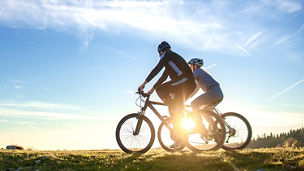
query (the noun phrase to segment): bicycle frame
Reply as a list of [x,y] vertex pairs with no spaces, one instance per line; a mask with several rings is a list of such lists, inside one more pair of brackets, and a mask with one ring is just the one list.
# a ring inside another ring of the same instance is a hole
[[[141,107],[141,109],[139,113],[140,114],[137,125],[135,130],[134,135],[138,135],[142,124],[143,118],[142,116],[144,116],[146,109],[149,107],[159,119],[163,122],[165,122],[165,120],[161,114],[157,111],[153,105],[159,105],[168,106],[162,102],[150,101],[150,96],[148,95],[146,95],[147,97],[145,101],[145,103],[143,107]],[[220,116],[222,115],[219,110],[214,107],[210,107],[212,108],[206,109],[202,109],[202,111],[210,112],[210,109],[217,115],[218,115],[220,119],[221,117],[221,121],[225,124],[224,125],[228,127],[229,131],[229,133],[233,131],[233,128]],[[173,129],[166,124],[166,126],[171,132],[172,130]],[[185,107],[191,107],[191,105],[185,105]],[[141,93],[140,96],[143,96]]]
[[[163,122],[165,122],[165,120],[161,114],[157,111],[153,105],[159,105],[168,106],[161,102],[151,101],[150,102],[150,97],[149,95],[146,99],[145,103],[143,107],[141,107],[141,111],[138,113],[140,114],[140,117],[138,120],[134,134],[134,135],[138,135],[140,130],[143,119],[142,115],[143,117],[144,115],[147,108],[148,107],[152,110],[157,117]],[[170,130],[171,132],[171,128],[167,126]]]
[[229,131],[229,133],[233,131],[233,128],[224,120],[226,119],[223,119],[222,115],[221,117],[222,114],[218,109],[214,107],[215,108],[211,108],[214,112],[216,115],[220,116],[221,121],[225,124],[224,125],[228,127]]

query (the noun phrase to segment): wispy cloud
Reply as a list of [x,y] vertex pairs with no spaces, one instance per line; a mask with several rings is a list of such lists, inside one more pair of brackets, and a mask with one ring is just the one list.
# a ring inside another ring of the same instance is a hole
[[249,45],[254,43],[262,34],[262,32],[258,32],[256,33],[250,37],[249,38],[245,44],[244,46],[249,46]]
[[[240,49],[247,54],[249,54],[245,48],[252,48],[260,43],[258,40],[262,35],[268,35],[274,30],[267,30],[259,25],[251,22],[248,24],[248,17],[252,19],[263,10],[263,16],[265,18],[273,13],[273,7],[277,13],[293,13],[302,9],[301,3],[294,1],[280,0],[276,1],[264,0],[258,0],[258,3],[249,1],[245,1],[240,7],[240,11],[235,11],[235,8],[231,8],[235,2],[213,1],[211,3],[203,1],[176,1],[172,0],[164,1],[100,1],[96,0],[86,1],[74,1],[66,0],[56,1],[52,0],[38,1],[16,0],[5,0],[0,2],[0,22],[15,27],[21,27],[24,25],[41,29],[49,28],[63,30],[71,30],[81,32],[76,35],[81,37],[84,47],[88,47],[90,42],[94,37],[94,30],[100,30],[113,33],[113,34],[130,33],[148,40],[153,41],[168,40],[187,47],[199,50],[225,50],[225,53],[235,53]],[[240,35],[251,35],[243,46],[235,46],[234,42],[241,42],[245,39]],[[238,16],[238,24],[244,27],[235,27],[235,17]],[[123,52],[122,54],[132,59],[133,57]],[[259,31],[252,35],[252,28]],[[238,15],[243,12],[247,13],[247,15]],[[190,11],[188,6],[192,6]]]
[[285,93],[296,86],[302,83],[303,81],[304,83],[304,79],[301,80],[293,84],[287,88],[278,93],[272,97],[267,100],[267,102],[270,102],[279,96]]
[[302,7],[301,3],[296,1],[282,0],[278,0],[277,2],[276,0],[276,5],[278,8],[279,9],[283,11],[285,11],[289,13],[291,13],[299,11],[299,10],[303,8]]
[[7,102],[1,103],[0,101],[0,106],[13,107],[20,107],[31,108],[48,109],[58,109],[75,110],[83,110],[83,108],[78,106],[74,106],[70,105],[62,104],[48,103],[35,101],[31,101],[29,102],[17,103],[11,102]]
[[[0,1],[0,12],[1,10],[0,20],[4,23],[12,25],[16,27],[24,25],[31,26],[40,29],[50,28],[67,30],[76,28],[82,32],[79,34],[83,39],[84,46],[87,47],[94,36],[89,30],[95,28],[109,32],[126,32],[135,34],[147,38],[156,40],[165,39],[171,40],[190,47],[202,50],[206,49],[210,50],[219,49],[236,50],[230,45],[235,37],[235,33],[241,30],[237,30],[232,35],[230,31],[227,32],[227,23],[217,16],[217,12],[222,12],[219,8],[227,4],[219,2],[209,4],[209,3],[190,1],[183,1],[183,3],[176,1],[88,1],[70,1],[66,0],[58,1],[37,1],[15,0],[8,1]],[[190,12],[186,7],[190,5],[194,7]],[[212,11],[219,10],[216,12]]]
[[[179,39],[183,39],[194,34],[198,35],[209,30],[223,29],[223,26],[218,22],[213,20],[203,21],[204,22],[187,19],[175,10],[177,8],[181,8],[180,3],[172,1],[63,1],[40,1],[11,0],[9,1],[0,1],[1,11],[5,11],[0,16],[0,20],[10,23],[16,24],[18,22],[24,23],[42,29],[50,27],[55,28],[72,28],[76,27],[86,33],[89,28],[98,28],[102,30],[111,31],[115,30],[122,31],[126,31],[132,28],[133,32],[137,30],[152,33],[157,33],[157,35],[168,35],[171,37],[179,36]],[[92,38],[92,34],[85,34],[84,45],[88,47],[88,43]],[[174,16],[172,16],[172,10],[174,10]]]
[[264,15],[266,17],[276,17],[285,13],[293,13],[298,11],[302,9],[302,6],[300,1],[280,0],[273,1],[271,0],[260,0],[257,2],[255,1],[254,3],[252,0],[252,4],[248,6],[244,7],[246,8],[242,10],[241,13],[254,14]]
[[16,117],[27,118],[36,119],[55,120],[99,120],[104,119],[104,117],[91,115],[89,114],[78,114],[68,113],[50,112],[46,112],[27,110],[20,110],[8,108],[1,107],[3,108],[0,108],[0,116],[9,117]]
[[275,47],[287,42],[289,40],[294,36],[284,35],[280,37],[279,38],[276,42],[275,40],[275,43],[272,45]]

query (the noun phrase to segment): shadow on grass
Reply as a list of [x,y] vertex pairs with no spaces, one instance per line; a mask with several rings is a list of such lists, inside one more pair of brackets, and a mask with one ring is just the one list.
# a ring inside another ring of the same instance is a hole
[[211,156],[204,156],[194,153],[169,153],[163,152],[161,153],[149,153],[142,155],[138,154],[134,154],[126,158],[119,161],[112,169],[116,170],[206,170],[210,171],[214,170],[218,171],[219,170],[225,171],[225,170],[229,171],[234,169],[228,163],[224,161],[218,156],[209,157]]

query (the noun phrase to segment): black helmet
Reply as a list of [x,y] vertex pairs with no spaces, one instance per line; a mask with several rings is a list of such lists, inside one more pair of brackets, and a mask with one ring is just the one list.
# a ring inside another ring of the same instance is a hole
[[160,43],[158,47],[158,52],[160,52],[164,50],[171,49],[171,47],[168,42],[164,41]]

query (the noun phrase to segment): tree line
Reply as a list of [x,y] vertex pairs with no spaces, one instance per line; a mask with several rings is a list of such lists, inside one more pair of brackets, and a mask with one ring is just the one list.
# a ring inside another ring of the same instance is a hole
[[269,135],[263,134],[263,135],[253,139],[247,147],[248,148],[263,148],[282,147],[291,147],[295,148],[304,147],[304,127],[301,128],[289,131],[289,132],[277,134],[270,133]]

